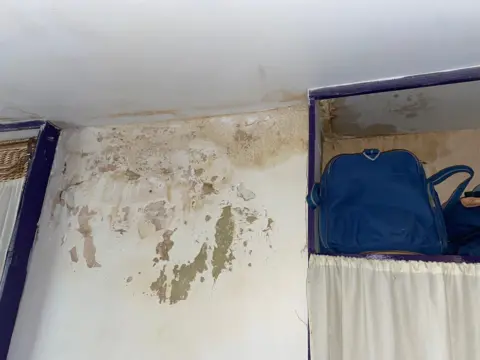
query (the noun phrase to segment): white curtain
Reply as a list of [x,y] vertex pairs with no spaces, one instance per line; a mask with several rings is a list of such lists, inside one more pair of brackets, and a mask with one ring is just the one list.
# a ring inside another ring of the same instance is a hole
[[18,207],[21,197],[22,190],[23,188],[24,178],[0,182],[0,279],[3,273],[3,272],[6,255],[14,229]]
[[312,360],[467,360],[480,359],[480,265],[470,264],[371,260],[340,257],[311,256],[309,265],[308,282],[310,341]]

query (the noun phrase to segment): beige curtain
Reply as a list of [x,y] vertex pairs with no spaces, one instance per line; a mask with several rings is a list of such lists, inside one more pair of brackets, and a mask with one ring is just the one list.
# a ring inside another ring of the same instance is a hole
[[480,359],[480,265],[472,264],[368,260],[342,257],[311,256],[308,275],[308,294],[312,360],[467,360]]
[[18,140],[4,141],[0,142],[0,279],[3,274],[6,256],[14,230],[18,208],[20,201],[25,177],[28,169],[30,157],[34,147],[34,139],[28,140]]
[[19,178],[19,179],[0,182],[0,278],[2,276],[7,252],[14,229],[15,222],[24,182],[24,178]]

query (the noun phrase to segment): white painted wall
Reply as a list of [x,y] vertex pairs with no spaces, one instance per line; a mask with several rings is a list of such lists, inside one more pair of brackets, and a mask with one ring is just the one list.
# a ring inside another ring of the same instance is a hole
[[443,70],[480,64],[479,25],[480,3],[472,0],[427,0],[420,3],[415,0],[326,0],[322,1],[300,0],[261,1],[251,0],[213,1],[95,0],[9,0],[3,2],[0,17],[0,117],[10,118],[42,117],[78,125],[139,121],[148,121],[254,110],[288,104],[304,97],[307,88]]
[[[307,113],[305,105],[260,113],[142,126],[120,126],[113,128],[66,129],[61,135],[40,221],[38,236],[31,255],[29,270],[9,354],[9,360],[159,359],[182,360],[307,359],[306,271],[307,259],[305,209],[307,137]],[[161,294],[151,285],[164,275],[165,293]],[[255,194],[242,197],[236,192],[239,183]],[[174,230],[169,243],[165,240],[166,232]],[[226,222],[226,207],[232,216]]]

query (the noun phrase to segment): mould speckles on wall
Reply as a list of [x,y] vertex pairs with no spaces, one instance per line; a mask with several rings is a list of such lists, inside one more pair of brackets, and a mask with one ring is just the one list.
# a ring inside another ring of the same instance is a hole
[[[209,289],[255,263],[255,255],[265,251],[274,251],[269,239],[274,221],[268,207],[264,205],[259,181],[247,178],[249,171],[265,171],[287,160],[293,155],[306,153],[307,135],[307,115],[305,107],[293,107],[245,116],[237,115],[226,118],[209,118],[190,121],[144,126],[126,126],[110,128],[66,130],[62,136],[59,146],[66,148],[66,165],[53,174],[61,189],[52,201],[51,217],[55,226],[60,226],[56,220],[61,217],[65,223],[78,224],[66,228],[64,241],[70,249],[70,261],[80,263],[76,250],[80,245],[73,234],[80,234],[83,241],[83,258],[90,269],[103,265],[102,271],[113,262],[122,261],[124,291],[132,291],[156,298],[160,304],[173,305],[191,298],[197,287]],[[103,257],[115,252],[121,258],[108,261]]]

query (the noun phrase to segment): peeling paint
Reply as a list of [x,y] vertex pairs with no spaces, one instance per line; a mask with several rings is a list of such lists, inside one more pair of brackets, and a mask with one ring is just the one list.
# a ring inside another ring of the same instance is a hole
[[215,281],[217,280],[222,271],[226,269],[228,265],[232,265],[232,263],[235,258],[231,248],[234,237],[235,223],[233,217],[231,204],[222,208],[222,212],[216,223],[215,230],[215,246],[213,250],[212,261],[212,275]]
[[156,248],[156,252],[158,256],[159,260],[163,260],[166,261],[170,260],[169,253],[169,251],[173,248],[174,244],[174,243],[171,239],[171,237],[177,229],[172,230],[166,230],[162,236],[163,236],[163,241],[158,243]]
[[181,300],[187,299],[191,286],[191,284],[195,279],[197,275],[207,270],[207,245],[205,242],[192,263],[188,264],[182,264],[181,266],[175,265],[173,272],[175,278],[171,280],[171,285],[170,304],[174,304]]
[[161,200],[155,202],[149,203],[144,209],[145,218],[149,221],[154,225],[156,231],[164,229],[166,225],[168,217],[171,217],[174,211],[174,207],[169,207],[166,201]]
[[141,176],[141,175],[129,169],[128,168],[125,172],[125,175],[129,181],[134,181],[138,180]]
[[268,232],[272,230],[272,226],[274,222],[272,218],[268,218],[267,221],[267,225],[265,229],[262,231],[267,232]]
[[167,277],[165,273],[166,265],[165,265],[161,271],[159,276],[156,281],[155,281],[150,285],[150,289],[155,293],[159,300],[159,303],[165,303],[167,299]]
[[71,248],[69,252],[70,254],[70,258],[72,262],[77,263],[78,261],[79,260],[77,251],[75,246]]
[[202,191],[203,195],[207,196],[210,195],[218,193],[215,189],[212,183],[210,183],[204,182],[202,187]]
[[83,206],[78,214],[78,221],[79,227],[77,230],[80,232],[84,239],[84,243],[83,256],[89,268],[98,267],[102,267],[96,260],[96,250],[92,233],[92,229],[89,220],[97,213],[94,211],[90,211],[88,206]]
[[237,187],[237,196],[241,198],[246,201],[249,201],[255,198],[256,196],[254,192],[246,188],[244,184],[242,183],[240,183]]

